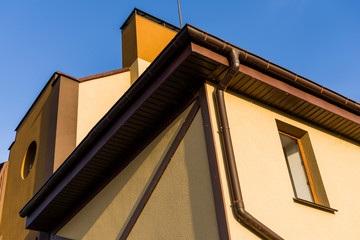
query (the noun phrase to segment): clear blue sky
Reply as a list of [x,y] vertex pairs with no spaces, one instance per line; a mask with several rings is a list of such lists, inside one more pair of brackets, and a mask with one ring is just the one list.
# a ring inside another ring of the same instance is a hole
[[[45,84],[56,70],[77,77],[81,77],[121,68],[121,37],[120,26],[135,7],[175,25],[179,26],[177,0],[104,0],[100,1],[86,0],[63,0],[59,1],[47,0],[0,0],[0,146],[0,163],[8,159],[8,148],[15,138],[14,130]],[[195,1],[180,0],[183,20],[199,28],[284,67],[356,101],[360,102],[360,0],[296,0],[233,0],[223,1],[199,0]]]

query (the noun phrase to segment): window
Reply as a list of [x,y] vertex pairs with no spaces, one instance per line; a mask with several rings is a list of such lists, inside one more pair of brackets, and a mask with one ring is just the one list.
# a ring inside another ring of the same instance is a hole
[[36,150],[36,143],[34,140],[29,146],[25,155],[24,156],[22,165],[21,176],[24,180],[27,177],[31,170],[33,166],[35,160]]
[[332,212],[337,210],[330,208],[330,206],[325,190],[310,140],[309,135],[306,131],[293,126],[278,120],[276,122],[278,128],[280,140],[284,154],[285,160],[289,173],[295,196],[294,201]]
[[316,202],[314,198],[313,191],[313,186],[311,181],[308,175],[308,168],[304,159],[301,143],[298,138],[294,137],[283,132],[279,131],[281,141],[285,157],[293,187],[294,191],[296,197],[302,199],[312,202]]

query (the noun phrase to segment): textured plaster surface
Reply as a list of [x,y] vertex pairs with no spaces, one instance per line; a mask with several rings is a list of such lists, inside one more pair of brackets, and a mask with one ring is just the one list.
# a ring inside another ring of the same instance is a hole
[[[226,92],[225,98],[237,167],[246,210],[275,232],[285,239],[360,239],[360,231],[356,220],[360,213],[359,203],[360,199],[360,191],[358,185],[360,181],[360,150],[359,145],[346,139],[340,137],[305,121],[301,120],[240,95]],[[283,153],[276,123],[276,119],[280,120],[308,132],[326,191],[331,207],[340,210],[333,214],[296,203],[293,200],[294,195]],[[216,145],[222,176],[231,235],[233,239],[259,239],[238,223],[234,217],[231,207],[230,195],[220,141],[213,94],[214,88],[209,85],[207,87]]]

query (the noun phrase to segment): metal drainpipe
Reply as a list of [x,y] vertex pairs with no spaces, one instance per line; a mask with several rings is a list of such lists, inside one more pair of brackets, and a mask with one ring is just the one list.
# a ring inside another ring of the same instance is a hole
[[280,240],[284,238],[282,238],[258,220],[246,211],[245,208],[238,176],[234,153],[233,148],[228,121],[226,109],[224,96],[224,92],[233,78],[239,70],[240,66],[239,53],[236,49],[232,48],[228,53],[229,63],[229,69],[224,78],[220,82],[216,88],[216,98],[217,106],[220,122],[220,127],[222,138],[223,145],[225,150],[225,157],[228,167],[228,171],[233,201],[233,209],[237,217],[239,217],[244,223],[267,239],[274,240]]

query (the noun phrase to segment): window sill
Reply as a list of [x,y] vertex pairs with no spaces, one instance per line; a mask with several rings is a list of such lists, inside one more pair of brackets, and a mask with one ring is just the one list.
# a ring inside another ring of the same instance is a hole
[[321,205],[316,203],[310,202],[309,201],[297,198],[293,198],[294,202],[308,206],[321,210],[331,213],[336,214],[334,213],[338,211],[338,210],[328,207]]

